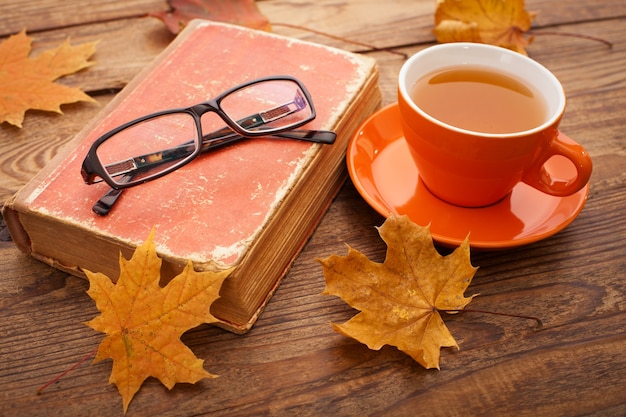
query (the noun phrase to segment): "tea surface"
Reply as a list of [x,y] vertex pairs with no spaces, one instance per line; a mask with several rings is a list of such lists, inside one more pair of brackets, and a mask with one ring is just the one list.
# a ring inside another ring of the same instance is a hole
[[511,133],[524,131],[541,125],[546,119],[546,106],[540,94],[514,78],[504,74],[476,67],[453,68],[425,76],[417,81],[410,93],[412,100],[429,115],[449,125],[468,130],[485,133]]

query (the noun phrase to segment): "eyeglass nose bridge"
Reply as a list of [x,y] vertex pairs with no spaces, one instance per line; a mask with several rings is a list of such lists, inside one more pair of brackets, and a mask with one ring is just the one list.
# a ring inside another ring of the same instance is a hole
[[[227,134],[230,132],[234,131],[238,133],[243,133],[241,127],[232,121],[224,111],[220,109],[219,105],[216,100],[213,99],[208,101],[200,103],[188,108],[188,110],[193,116],[196,122],[198,128],[201,134],[202,128],[202,117],[208,113],[214,113],[224,121],[229,126],[215,131],[210,135],[216,137]],[[202,138],[202,133],[199,138]]]
[[195,105],[189,108],[189,111],[199,118],[200,118],[205,114],[209,112],[214,112],[223,117],[223,113],[220,109],[218,103],[214,100],[208,100],[210,101],[203,102]]

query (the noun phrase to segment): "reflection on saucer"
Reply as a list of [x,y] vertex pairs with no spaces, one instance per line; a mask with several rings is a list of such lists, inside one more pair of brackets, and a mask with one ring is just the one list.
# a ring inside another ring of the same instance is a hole
[[[422,225],[431,224],[431,232],[435,240],[441,244],[458,246],[469,233],[471,246],[475,248],[507,248],[534,242],[552,235],[566,227],[582,210],[588,191],[588,186],[570,197],[556,197],[545,194],[523,183],[518,184],[510,194],[498,203],[482,208],[465,208],[449,204],[434,196],[421,181],[401,131],[398,108],[395,104],[380,110],[363,123],[353,137],[348,147],[347,158],[348,167],[353,183],[365,200],[382,215],[387,216],[392,213],[408,215],[415,223]],[[567,162],[553,157],[548,168],[552,172],[563,172],[566,177],[570,168]]]

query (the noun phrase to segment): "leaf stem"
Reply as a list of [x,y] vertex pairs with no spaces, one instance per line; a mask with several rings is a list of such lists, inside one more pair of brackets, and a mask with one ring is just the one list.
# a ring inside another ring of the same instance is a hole
[[555,36],[559,36],[572,37],[584,39],[593,41],[605,44],[608,48],[612,49],[613,45],[610,41],[600,38],[592,36],[573,33],[562,32],[548,31],[541,31],[539,32],[529,31],[525,33],[529,34],[527,35],[538,36],[548,35]]
[[463,312],[476,313],[497,315],[511,317],[526,319],[535,321],[538,329],[543,328],[543,323],[541,319],[533,316],[520,315],[516,314],[487,311],[486,310],[468,309],[463,309],[461,310],[443,310],[444,312],[452,314]]
[[89,359],[96,355],[97,351],[98,351],[98,347],[82,358],[76,363],[69,368],[64,371],[51,380],[46,383],[39,388],[36,392],[37,395],[40,395],[47,387],[56,382],[73,370]]
[[385,48],[381,48],[362,42],[349,39],[335,35],[313,29],[297,25],[287,23],[275,22],[269,22],[273,26],[281,26],[306,31],[323,36],[348,43],[368,48],[372,51],[383,51],[398,55],[405,59],[409,58],[407,54],[393,49]]

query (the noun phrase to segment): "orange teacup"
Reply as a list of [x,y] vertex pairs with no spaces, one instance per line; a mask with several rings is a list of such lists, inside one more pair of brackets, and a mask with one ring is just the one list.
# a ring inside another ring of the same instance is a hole
[[[558,126],[565,109],[565,96],[562,86],[552,73],[530,58],[506,49],[489,45],[472,43],[451,43],[432,46],[410,57],[400,70],[398,99],[403,132],[423,182],[433,194],[445,201],[459,206],[476,207],[486,206],[500,201],[521,181],[545,193],[557,196],[571,195],[585,186],[589,180],[592,169],[592,162],[586,150],[559,131]],[[570,160],[573,166],[571,178],[556,178],[543,166],[551,157],[564,157]]]

